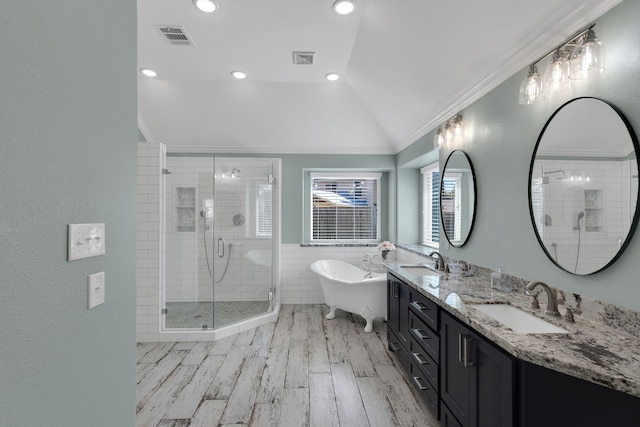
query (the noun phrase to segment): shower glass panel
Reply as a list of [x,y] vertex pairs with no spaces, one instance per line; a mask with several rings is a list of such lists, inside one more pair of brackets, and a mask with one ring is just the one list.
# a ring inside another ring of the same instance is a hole
[[164,330],[209,330],[229,325],[268,312],[272,310],[273,282],[272,261],[273,255],[272,217],[273,159],[223,157],[208,155],[189,155],[167,154],[165,180],[165,267],[163,301]]

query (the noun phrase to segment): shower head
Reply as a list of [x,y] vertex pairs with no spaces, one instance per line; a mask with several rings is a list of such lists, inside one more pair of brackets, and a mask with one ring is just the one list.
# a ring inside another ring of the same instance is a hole
[[563,170],[553,170],[551,171],[547,171],[542,174],[545,176],[547,176],[553,174],[561,173],[562,175],[562,177],[558,177],[555,179],[566,179],[567,176],[565,171]]
[[584,217],[584,211],[582,211],[578,214],[577,219],[578,217],[578,221]]

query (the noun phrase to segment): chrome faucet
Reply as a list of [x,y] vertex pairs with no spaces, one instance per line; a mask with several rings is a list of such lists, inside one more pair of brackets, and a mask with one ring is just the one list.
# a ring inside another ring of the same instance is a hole
[[[444,271],[445,269],[445,263],[443,257],[436,251],[432,251],[428,256],[429,258],[434,259],[435,259],[435,266],[436,270]],[[437,255],[437,258],[434,258],[434,255]]]
[[557,300],[555,291],[550,288],[546,283],[537,281],[533,281],[526,285],[526,291],[531,291],[539,285],[544,289],[547,295],[547,307],[544,313],[548,315],[556,317],[560,317],[560,313],[558,311]]

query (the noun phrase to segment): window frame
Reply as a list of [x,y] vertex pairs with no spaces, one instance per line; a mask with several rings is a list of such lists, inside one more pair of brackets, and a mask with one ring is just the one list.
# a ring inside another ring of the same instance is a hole
[[[308,216],[308,230],[307,239],[310,244],[342,244],[346,243],[357,244],[364,244],[381,241],[382,225],[381,227],[382,213],[381,207],[383,175],[381,172],[331,172],[316,171],[312,172],[308,172],[309,181],[308,182],[308,207],[309,211]],[[322,239],[314,238],[314,229],[313,225],[314,217],[314,202],[313,191],[314,183],[317,179],[340,180],[376,180],[375,209],[376,224],[375,225],[375,237],[370,239]]]
[[[272,238],[273,232],[273,225],[272,221],[273,209],[273,189],[272,184],[261,184],[256,185],[256,238],[262,239],[263,238]],[[268,188],[269,190],[269,197],[263,197],[264,191]]]
[[[440,178],[441,170],[440,172],[439,160],[420,168],[420,172],[422,176],[422,230],[421,243],[426,246],[432,247],[438,249],[441,236],[440,229],[441,221],[440,200],[441,182]],[[434,220],[433,215],[435,211],[438,217],[437,220],[438,233],[437,240],[433,240],[434,232],[433,222]],[[435,171],[438,175],[438,180],[437,185],[433,186],[433,174]],[[437,208],[434,212],[434,201],[437,201]],[[433,189],[437,187],[437,191],[434,195]]]

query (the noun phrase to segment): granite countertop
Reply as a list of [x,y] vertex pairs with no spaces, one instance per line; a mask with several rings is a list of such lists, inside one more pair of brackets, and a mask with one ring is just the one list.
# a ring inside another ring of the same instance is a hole
[[[525,361],[598,384],[619,391],[640,397],[640,339],[597,321],[575,316],[575,323],[566,322],[560,318],[554,318],[543,314],[547,298],[540,300],[540,309],[529,309],[531,297],[519,291],[503,292],[491,289],[490,280],[462,273],[422,276],[417,276],[403,269],[403,265],[417,265],[408,263],[386,263],[388,271],[399,277],[449,313],[477,331],[512,355]],[[515,332],[487,315],[467,305],[479,303],[508,303],[565,329],[568,333],[523,334]]]

